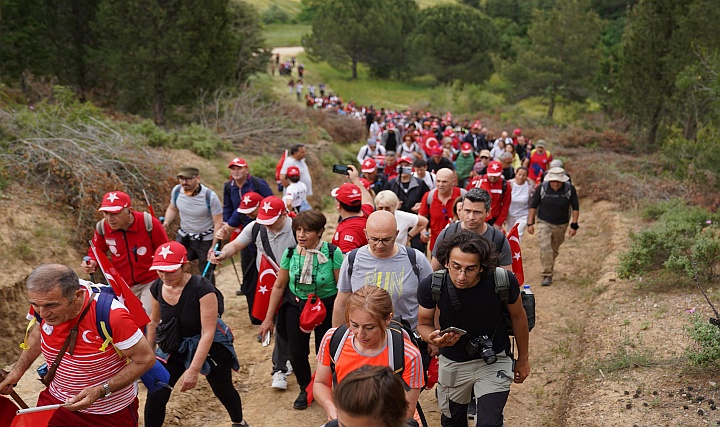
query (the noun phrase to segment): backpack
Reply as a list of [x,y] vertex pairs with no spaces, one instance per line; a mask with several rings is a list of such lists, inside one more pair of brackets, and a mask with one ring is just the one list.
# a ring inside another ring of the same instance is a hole
[[[417,259],[415,250],[413,248],[409,248],[407,251],[408,258],[412,266],[413,270],[419,281],[421,280],[419,269],[417,265]],[[347,254],[348,268],[347,272],[348,276],[348,279],[351,279],[353,271],[354,262],[359,248],[355,248]]]
[[[427,348],[427,344],[410,327],[409,323],[400,316],[396,316],[391,320],[387,329],[391,336],[392,348],[388,353],[389,357],[389,366],[402,381],[405,389],[409,391],[409,385],[406,384],[402,376],[405,368],[404,363],[404,338],[406,334],[413,345],[419,349],[423,366],[424,380],[426,385],[428,380],[427,371],[427,367],[429,366],[430,358]],[[350,332],[349,328],[347,324],[343,324],[338,327],[331,337],[329,345],[329,350],[331,358],[330,368],[332,373],[333,385],[338,384],[335,366],[342,351],[343,345],[347,339]],[[424,427],[428,425],[418,400],[416,409]]]
[[[173,199],[173,203],[177,208],[177,201],[181,188],[181,184],[180,186],[179,184],[174,187],[172,191]],[[211,203],[211,192],[209,188],[205,195],[206,204],[208,211],[209,214],[212,218]]]
[[[563,188],[565,196],[569,201],[571,198],[571,186],[570,182],[564,182],[563,184]],[[545,196],[549,187],[549,182],[543,182],[540,187],[540,199],[542,200]]]
[[[143,212],[144,221],[146,230],[150,236],[152,242],[152,232],[153,228],[152,215],[147,212]],[[102,237],[106,236],[105,235],[104,225],[105,223],[105,218],[96,223],[95,231]]]
[[[502,316],[505,318],[507,329],[507,334],[513,336],[512,324],[508,309],[510,283],[508,271],[500,267],[496,267],[494,274],[495,286],[495,291],[500,299],[503,306],[503,312]],[[432,299],[435,304],[439,303],[442,287],[446,280],[447,270],[443,269],[433,273],[431,281],[431,285]],[[521,291],[520,295],[522,303],[526,313],[528,323],[529,331],[533,329],[535,325],[535,303],[534,294],[527,294]],[[453,298],[451,292],[451,303],[456,310],[460,311],[460,302],[457,297]]]
[[[252,243],[256,242],[258,234],[260,234],[261,240],[263,247],[264,253],[269,257],[277,264],[277,260],[273,252],[269,242],[269,238],[267,230],[262,224],[255,222],[252,229],[251,234]],[[332,257],[334,252],[334,248],[330,255]],[[292,234],[296,241],[295,233]]]
[[[434,195],[437,191],[437,188],[434,188],[428,192],[427,203],[428,208],[430,208]],[[461,188],[461,196],[465,196],[465,195],[467,192],[467,190]]]
[[[502,185],[501,195],[501,199],[504,198],[507,188],[507,181],[504,176],[501,175]],[[476,187],[474,188],[481,188],[482,178],[476,182]]]

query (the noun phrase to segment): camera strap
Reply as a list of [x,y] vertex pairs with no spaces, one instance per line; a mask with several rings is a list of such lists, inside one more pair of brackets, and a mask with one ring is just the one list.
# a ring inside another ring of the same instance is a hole
[[55,359],[49,368],[47,372],[41,379],[41,382],[48,387],[54,378],[57,369],[63,357],[68,350],[71,355],[73,353],[80,323],[88,311],[92,303],[92,295],[89,295],[87,304],[81,312],[75,325],[71,330],[69,334]]

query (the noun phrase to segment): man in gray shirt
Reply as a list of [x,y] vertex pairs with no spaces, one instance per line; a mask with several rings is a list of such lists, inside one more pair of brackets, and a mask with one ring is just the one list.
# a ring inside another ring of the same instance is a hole
[[[207,262],[207,253],[211,249],[214,233],[222,228],[222,204],[215,192],[200,183],[201,177],[198,169],[193,167],[182,167],[177,175],[179,184],[175,186],[171,192],[170,202],[165,214],[164,226],[167,232],[174,220],[179,216],[180,222],[180,227],[177,232],[176,240],[184,245],[187,251],[188,260],[198,260],[200,271],[204,269]],[[209,278],[213,284],[215,283],[214,272]]]
[[[349,262],[351,255],[346,256],[340,270],[338,284],[338,294],[335,301],[333,316],[333,326],[336,327],[345,323],[345,304],[351,293],[366,285],[379,286],[389,293],[392,299],[395,315],[399,315],[410,323],[411,327],[416,328],[418,307],[417,296],[417,288],[420,281],[432,273],[430,263],[422,253],[412,248],[396,244],[397,227],[394,215],[387,211],[376,211],[368,217],[365,230],[369,244],[359,248],[355,252],[351,275],[349,272]],[[415,267],[411,262],[407,251],[415,251]]]
[[509,243],[503,233],[494,227],[488,225],[485,221],[490,212],[491,204],[491,197],[485,190],[477,188],[473,188],[464,195],[462,201],[458,206],[458,214],[460,221],[451,224],[441,231],[432,250],[432,267],[434,272],[443,268],[438,260],[436,256],[437,247],[446,237],[454,234],[462,230],[469,230],[481,235],[495,244],[495,249],[500,253],[499,262],[500,266],[512,272],[512,257]]

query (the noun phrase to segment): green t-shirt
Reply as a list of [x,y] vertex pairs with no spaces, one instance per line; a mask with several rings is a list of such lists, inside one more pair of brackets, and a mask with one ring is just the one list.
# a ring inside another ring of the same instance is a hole
[[337,294],[337,286],[334,274],[334,270],[339,270],[342,264],[343,258],[342,252],[336,247],[332,258],[329,253],[329,244],[324,241],[320,251],[328,258],[328,262],[319,265],[316,256],[313,263],[313,284],[303,284],[299,283],[302,267],[305,261],[305,256],[300,256],[297,248],[293,248],[292,257],[288,256],[289,248],[284,251],[280,264],[280,268],[288,270],[289,276],[289,289],[293,294],[302,299],[307,299],[308,293],[314,293],[321,298],[326,298]]

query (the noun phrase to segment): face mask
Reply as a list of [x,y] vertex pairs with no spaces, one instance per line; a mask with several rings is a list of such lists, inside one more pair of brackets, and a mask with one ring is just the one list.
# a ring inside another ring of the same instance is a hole
[[397,172],[400,174],[408,174],[408,175],[412,173],[412,167],[404,167],[398,166],[397,168]]

